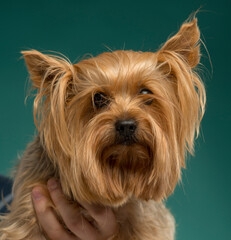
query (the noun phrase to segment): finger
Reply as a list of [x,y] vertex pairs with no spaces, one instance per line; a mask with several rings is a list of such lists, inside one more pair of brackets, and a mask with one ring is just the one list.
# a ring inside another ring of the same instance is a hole
[[99,239],[99,234],[98,230],[91,225],[82,215],[78,207],[71,204],[68,201],[65,197],[58,182],[54,179],[50,179],[48,182],[48,188],[50,192],[51,197],[60,214],[69,230],[81,239],[88,239],[90,240]]
[[115,234],[118,230],[118,223],[117,223],[115,215],[111,208],[103,206],[92,204],[85,203],[81,205],[88,211],[88,212],[91,216],[97,223],[98,226],[101,233],[104,237],[109,237]]
[[32,191],[32,197],[34,206],[37,216],[38,220],[46,234],[48,235],[49,239],[54,240],[64,240],[62,239],[69,240],[77,240],[78,238],[73,236],[65,230],[61,224],[59,222],[53,210],[49,207],[50,205],[48,197],[47,197],[43,188],[38,186],[39,187],[35,187]]

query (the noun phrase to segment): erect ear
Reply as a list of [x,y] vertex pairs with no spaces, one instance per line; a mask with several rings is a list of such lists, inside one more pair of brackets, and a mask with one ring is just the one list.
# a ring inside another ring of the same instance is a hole
[[66,74],[71,76],[73,73],[73,69],[74,71],[73,65],[69,63],[66,59],[56,56],[42,54],[42,53],[35,50],[32,50],[28,51],[22,51],[21,53],[23,54],[31,80],[33,81],[33,87],[37,88],[41,88],[41,87],[45,88],[49,85],[50,85],[52,81],[57,80],[62,76]]
[[167,41],[160,50],[159,52],[173,52],[177,54],[185,60],[192,69],[194,67],[199,63],[200,59],[200,46],[199,42],[200,38],[200,32],[197,23],[197,19],[194,17],[192,21],[184,23],[181,27],[177,34],[176,34]]

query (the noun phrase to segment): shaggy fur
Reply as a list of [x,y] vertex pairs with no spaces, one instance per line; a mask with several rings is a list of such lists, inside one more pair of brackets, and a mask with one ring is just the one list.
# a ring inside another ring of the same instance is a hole
[[[36,125],[38,129],[38,135],[33,142],[29,144],[19,164],[13,188],[14,200],[10,207],[10,213],[3,217],[0,226],[0,240],[36,240],[46,239],[36,219],[31,198],[32,187],[39,185],[45,185],[50,176],[59,179],[63,190],[68,199],[72,201],[97,203],[113,207],[119,226],[119,233],[112,239],[125,240],[174,240],[174,219],[170,213],[165,207],[163,202],[173,191],[181,175],[181,168],[185,166],[185,156],[187,152],[193,153],[194,140],[199,131],[199,126],[204,113],[205,101],[205,90],[203,84],[195,71],[200,59],[199,43],[200,35],[195,16],[191,21],[184,23],[177,34],[172,37],[155,53],[151,52],[118,51],[102,53],[98,56],[83,60],[73,65],[66,59],[56,56],[46,55],[34,50],[22,52],[24,56],[33,85],[37,92],[34,102],[34,116]],[[118,140],[118,134],[115,129],[116,121],[121,120],[134,119],[137,125],[133,144],[121,144]],[[97,94],[101,99],[95,99]]]

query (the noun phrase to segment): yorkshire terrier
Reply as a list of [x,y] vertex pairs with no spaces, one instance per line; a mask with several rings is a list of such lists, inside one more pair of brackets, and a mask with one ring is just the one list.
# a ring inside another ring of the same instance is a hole
[[54,177],[59,179],[63,192],[70,201],[94,203],[112,207],[119,225],[119,230],[112,240],[174,240],[175,222],[173,217],[163,202],[173,191],[181,176],[181,169],[185,167],[185,157],[187,152],[193,153],[195,139],[198,135],[200,123],[204,113],[206,99],[204,86],[195,70],[200,60],[200,33],[195,16],[190,20],[185,22],[176,34],[172,37],[156,52],[115,51],[103,53],[97,56],[82,60],[76,64],[72,64],[66,58],[43,54],[35,50],[22,52],[34,87],[37,91],[34,103],[34,116],[39,135],[28,146],[20,162],[16,172],[13,190],[14,199],[10,207],[10,212],[2,218],[0,225],[0,240],[46,239],[37,221],[31,198],[32,188],[38,185],[46,185],[49,178]]

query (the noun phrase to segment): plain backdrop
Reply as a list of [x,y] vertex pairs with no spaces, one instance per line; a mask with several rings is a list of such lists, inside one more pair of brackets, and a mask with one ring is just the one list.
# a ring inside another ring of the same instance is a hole
[[208,53],[202,47],[202,77],[205,83],[207,91],[207,107],[205,116],[202,123],[201,133],[196,145],[195,156],[187,158],[187,169],[183,171],[183,183],[178,186],[174,194],[168,199],[167,206],[171,209],[176,219],[177,227],[176,240],[222,240],[231,239],[231,173],[230,135],[231,131],[231,81],[230,76],[231,64],[230,60],[231,24],[230,17],[231,1],[226,0],[212,1],[187,1],[183,0],[175,1],[156,1],[146,0],[140,1],[132,0],[102,1],[58,0],[54,1],[42,0],[38,1],[28,0],[8,0],[0,3],[0,163],[0,174],[9,175],[16,162],[17,156],[21,155],[28,142],[32,140],[35,130],[32,114],[32,106],[33,98],[29,98],[25,106],[24,100],[27,94],[28,76],[24,62],[21,58],[20,50],[35,49],[42,51],[49,50],[63,53],[73,62],[82,58],[84,54],[89,53],[96,55],[104,51],[109,47],[113,50],[120,49],[146,51],[155,51],[171,35],[175,33],[192,12],[201,7],[201,12],[197,15],[203,41],[206,46],[211,57],[212,67],[210,63]]

